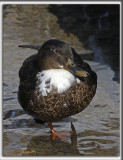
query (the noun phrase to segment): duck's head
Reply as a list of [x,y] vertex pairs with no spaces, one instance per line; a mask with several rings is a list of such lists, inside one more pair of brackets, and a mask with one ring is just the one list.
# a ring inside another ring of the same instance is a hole
[[49,40],[42,45],[38,53],[38,69],[39,71],[53,69],[65,69],[67,70],[76,76],[81,77],[86,77],[90,74],[83,68],[78,67],[74,60],[75,59],[73,54],[72,49],[69,45],[62,41],[54,39],[50,39],[52,40]]

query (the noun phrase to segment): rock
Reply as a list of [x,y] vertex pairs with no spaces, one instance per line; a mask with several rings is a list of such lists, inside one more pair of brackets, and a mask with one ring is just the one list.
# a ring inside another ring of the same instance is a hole
[[94,56],[94,51],[92,50],[84,50],[76,52],[81,56],[82,59],[87,60],[93,60]]

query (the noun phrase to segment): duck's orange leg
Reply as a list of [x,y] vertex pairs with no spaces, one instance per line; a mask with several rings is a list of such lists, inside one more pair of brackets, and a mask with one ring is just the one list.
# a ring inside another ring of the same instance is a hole
[[52,134],[53,134],[52,139],[54,141],[55,141],[55,137],[58,137],[62,139],[67,140],[68,138],[62,135],[64,135],[68,136],[69,135],[70,136],[72,134],[69,133],[57,132],[54,130],[51,122],[48,122],[48,125],[51,130]]
[[51,130],[51,131],[53,134],[57,131],[54,130],[51,122],[48,122],[48,125]]

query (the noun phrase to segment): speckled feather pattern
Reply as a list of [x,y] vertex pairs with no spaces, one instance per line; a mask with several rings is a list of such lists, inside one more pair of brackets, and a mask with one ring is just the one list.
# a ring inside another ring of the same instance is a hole
[[75,114],[78,113],[88,106],[93,97],[95,93],[96,87],[94,86],[89,86],[84,84],[86,83],[81,82],[81,84],[79,84],[76,82],[73,83],[75,84],[66,91],[66,92],[59,94],[57,94],[57,90],[54,89],[53,91],[46,96],[42,96],[42,94],[38,89],[38,85],[37,83],[36,88],[33,95],[32,96],[28,105],[28,110],[31,111],[30,113],[31,115],[33,111],[33,115],[38,118],[44,121],[56,121],[61,119]]

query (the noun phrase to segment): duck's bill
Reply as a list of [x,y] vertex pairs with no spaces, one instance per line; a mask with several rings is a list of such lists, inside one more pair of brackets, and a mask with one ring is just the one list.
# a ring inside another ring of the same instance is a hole
[[79,77],[83,77],[84,78],[90,75],[89,74],[89,73],[84,70],[76,65],[72,60],[68,60],[68,61],[64,68],[75,75]]

